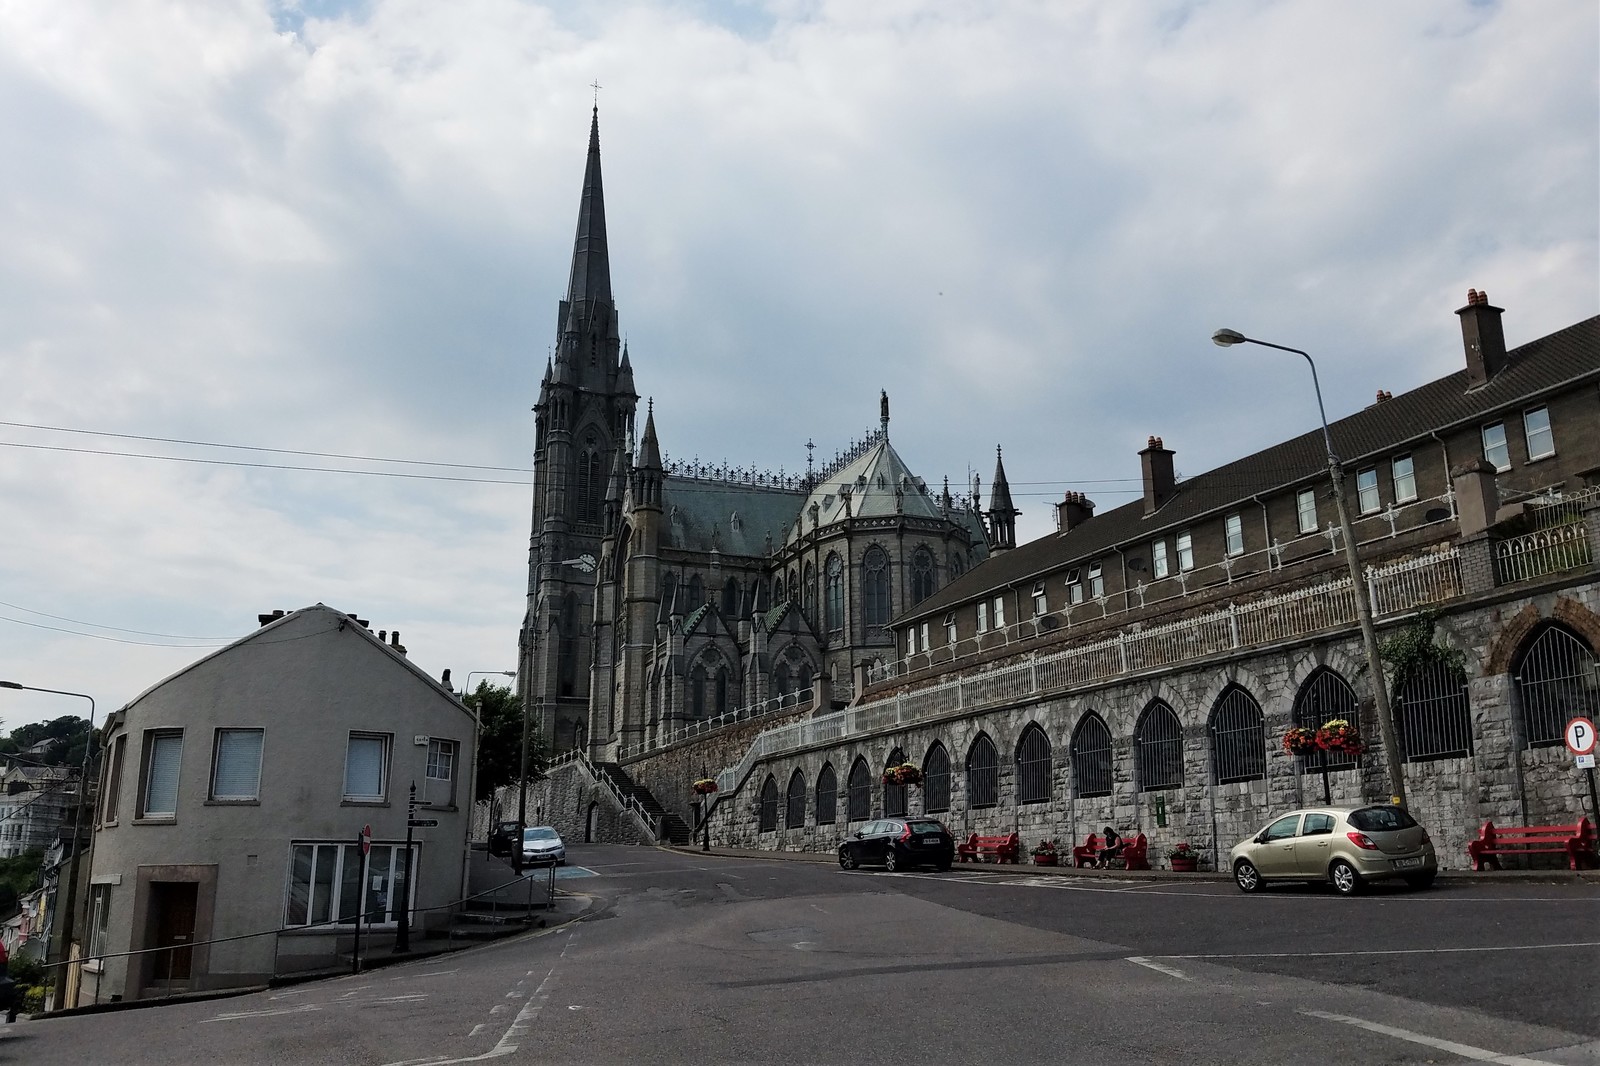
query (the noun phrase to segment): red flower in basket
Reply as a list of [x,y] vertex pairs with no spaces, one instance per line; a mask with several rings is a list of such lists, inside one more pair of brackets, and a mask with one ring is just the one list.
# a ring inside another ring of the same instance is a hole
[[1316,745],[1325,751],[1356,755],[1365,750],[1365,745],[1357,730],[1347,719],[1332,719],[1322,725],[1316,734]]
[[1283,748],[1289,754],[1299,756],[1308,756],[1320,750],[1317,731],[1303,727],[1293,727],[1286,732],[1283,739]]
[[922,784],[922,773],[915,764],[906,763],[889,767],[884,771],[882,781],[887,785],[913,786]]
[[704,778],[695,781],[692,786],[692,790],[698,795],[707,795],[712,794],[718,791],[718,786],[716,780],[711,778]]

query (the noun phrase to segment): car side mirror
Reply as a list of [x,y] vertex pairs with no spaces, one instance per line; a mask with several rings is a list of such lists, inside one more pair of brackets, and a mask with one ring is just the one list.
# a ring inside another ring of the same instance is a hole
[[859,830],[853,834],[853,838],[860,839],[864,836],[863,831]]
[[1267,840],[1266,832],[1263,830],[1255,836],[1254,843],[1259,844],[1265,843]]

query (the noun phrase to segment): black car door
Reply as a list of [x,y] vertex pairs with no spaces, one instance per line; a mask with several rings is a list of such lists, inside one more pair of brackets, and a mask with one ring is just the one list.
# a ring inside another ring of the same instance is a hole
[[865,863],[881,863],[883,859],[883,852],[882,848],[883,836],[882,830],[884,823],[880,821],[871,821],[862,829],[862,839],[859,845],[859,860]]

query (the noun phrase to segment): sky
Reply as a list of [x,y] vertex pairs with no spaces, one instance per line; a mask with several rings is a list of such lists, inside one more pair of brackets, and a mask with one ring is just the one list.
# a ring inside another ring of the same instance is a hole
[[[0,680],[91,695],[101,716],[254,625],[258,614],[323,602],[394,631],[429,674],[512,670],[525,599],[534,404],[570,262],[591,109],[598,96],[613,286],[636,374],[669,457],[803,471],[809,439],[821,463],[877,425],[879,389],[890,393],[895,447],[929,485],[989,483],[1001,445],[1025,540],[1047,534],[1063,492],[1084,491],[1103,511],[1134,498],[1145,437],[1162,435],[1181,473],[1197,473],[1316,426],[1315,401],[1301,361],[1260,347],[1213,347],[1220,326],[1312,352],[1332,419],[1455,370],[1464,362],[1456,310],[1470,287],[1488,291],[1515,346],[1600,312],[1600,11],[1592,0],[1147,2],[835,0],[548,0],[0,1]],[[76,698],[0,689],[0,729],[88,709]]]

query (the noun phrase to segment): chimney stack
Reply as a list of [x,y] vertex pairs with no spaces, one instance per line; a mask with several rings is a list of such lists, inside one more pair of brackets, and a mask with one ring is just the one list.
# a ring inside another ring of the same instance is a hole
[[1503,309],[1489,304],[1486,292],[1468,289],[1467,304],[1455,313],[1460,316],[1468,375],[1469,389],[1481,386],[1494,377],[1506,365],[1507,357],[1501,317]]
[[1171,498],[1175,491],[1174,452],[1165,448],[1161,437],[1149,436],[1146,449],[1140,451],[1142,467],[1145,515],[1153,514]]
[[285,616],[285,611],[281,609],[277,609],[269,614],[262,614],[258,615],[258,621],[260,626],[265,626]]
[[1095,506],[1094,502],[1081,493],[1068,491],[1061,502],[1056,505],[1056,519],[1058,531],[1063,534],[1081,525],[1093,516]]

